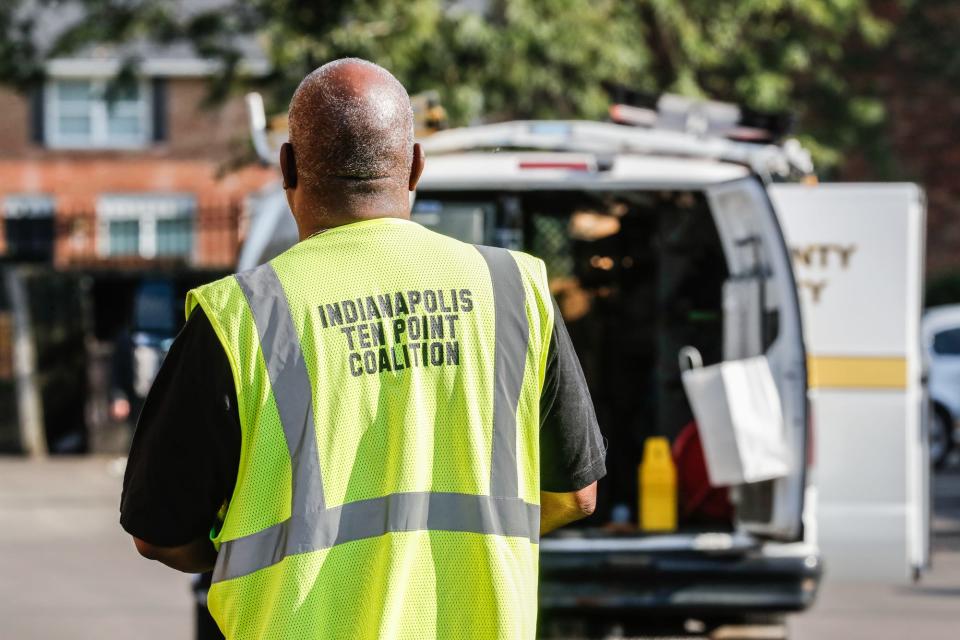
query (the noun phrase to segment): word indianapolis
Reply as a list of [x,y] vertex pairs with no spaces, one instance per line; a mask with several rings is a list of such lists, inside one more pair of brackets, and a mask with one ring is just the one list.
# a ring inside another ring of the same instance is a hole
[[347,363],[352,376],[398,371],[415,367],[460,365],[460,345],[457,334],[457,326],[462,314],[471,313],[474,308],[472,292],[468,289],[426,289],[370,295],[319,305],[318,310],[322,329],[337,328],[344,337],[349,351]]

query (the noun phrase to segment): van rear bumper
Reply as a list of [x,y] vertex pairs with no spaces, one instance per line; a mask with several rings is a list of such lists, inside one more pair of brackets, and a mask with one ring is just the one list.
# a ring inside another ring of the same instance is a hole
[[661,551],[616,550],[587,551],[553,550],[541,548],[540,608],[544,615],[569,613],[592,616],[685,616],[711,618],[774,614],[802,611],[814,603],[822,572],[821,562],[815,553],[803,552],[770,554],[762,547],[723,553],[716,553],[693,550]]

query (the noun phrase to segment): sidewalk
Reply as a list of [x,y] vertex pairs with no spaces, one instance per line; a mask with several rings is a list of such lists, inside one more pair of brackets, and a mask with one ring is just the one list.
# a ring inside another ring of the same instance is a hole
[[106,457],[88,457],[33,463],[11,458],[0,458],[0,619],[1,637],[22,640],[46,639],[101,640],[135,638],[139,640],[187,640],[193,636],[192,599],[189,577],[138,557],[129,536],[118,526],[121,473]]

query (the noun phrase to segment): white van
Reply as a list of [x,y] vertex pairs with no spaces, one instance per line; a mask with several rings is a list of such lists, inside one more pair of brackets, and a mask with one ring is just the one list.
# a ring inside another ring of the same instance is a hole
[[[545,260],[552,290],[579,355],[609,447],[606,479],[602,481],[596,514],[541,540],[541,631],[548,634],[624,632],[694,620],[707,627],[801,611],[813,603],[822,571],[818,545],[807,371],[800,305],[790,254],[767,190],[772,178],[792,178],[811,173],[809,158],[798,145],[755,144],[690,132],[581,121],[533,121],[481,126],[440,132],[422,141],[428,160],[413,206],[414,221],[468,242],[497,245],[529,252]],[[651,535],[637,529],[637,469],[646,437],[658,435],[673,439],[694,421],[683,387],[676,355],[685,346],[697,347],[707,365],[765,355],[770,365],[783,414],[779,436],[786,445],[786,473],[775,479],[729,488],[731,508],[727,515],[683,516],[675,533]],[[296,241],[295,229],[280,191],[265,196],[241,254],[240,269],[257,265]],[[267,146],[254,99],[254,136]]]
[[925,197],[915,184],[860,184],[772,185],[770,191],[792,252],[799,289],[808,357],[811,414],[816,430],[816,445],[819,543],[831,578],[897,582],[918,578],[929,563],[930,507],[930,462],[924,356],[921,338],[922,291],[924,279]]

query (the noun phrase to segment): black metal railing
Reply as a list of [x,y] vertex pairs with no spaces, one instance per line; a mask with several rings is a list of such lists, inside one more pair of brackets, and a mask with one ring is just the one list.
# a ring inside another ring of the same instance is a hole
[[243,206],[236,202],[219,205],[204,206],[173,216],[157,216],[131,211],[129,215],[99,216],[95,210],[60,210],[42,215],[6,217],[0,226],[0,257],[8,261],[50,263],[59,268],[133,268],[163,265],[204,268],[229,268],[235,265],[241,241],[244,224]]

